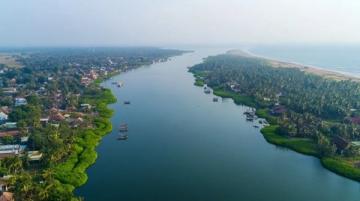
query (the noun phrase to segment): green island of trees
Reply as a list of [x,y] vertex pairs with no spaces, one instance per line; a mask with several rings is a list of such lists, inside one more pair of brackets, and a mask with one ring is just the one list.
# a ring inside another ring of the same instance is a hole
[[245,55],[224,54],[216,56],[209,57],[202,63],[189,68],[196,78],[196,85],[201,86],[205,84],[213,89],[213,94],[226,98],[232,98],[236,104],[242,104],[256,108],[256,115],[267,120],[271,125],[264,127],[261,131],[267,141],[273,144],[286,147],[301,153],[314,156],[319,158],[324,167],[338,174],[355,180],[360,181],[360,154],[359,150],[360,130],[360,83],[349,80],[334,80],[302,71],[296,68],[275,67],[269,60]]

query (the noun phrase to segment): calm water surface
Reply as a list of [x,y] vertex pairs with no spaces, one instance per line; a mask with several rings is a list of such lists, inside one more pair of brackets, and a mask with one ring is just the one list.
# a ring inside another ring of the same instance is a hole
[[[112,200],[127,201],[360,201],[360,183],[339,176],[323,168],[318,159],[293,152],[267,143],[259,131],[253,127],[254,123],[246,122],[243,112],[248,108],[241,106],[236,106],[232,100],[225,99],[217,103],[212,102],[213,95],[205,95],[202,88],[193,86],[194,78],[187,71],[187,67],[201,62],[204,57],[225,52],[225,49],[200,49],[195,52],[176,57],[165,63],[159,63],[120,75],[102,84],[112,89],[119,102],[111,106],[116,112],[112,119],[114,131],[105,137],[97,149],[98,158],[95,164],[88,169],[89,182],[77,190],[77,194],[84,197],[86,201]],[[117,131],[120,123],[129,123],[129,141],[116,141]],[[124,81],[125,86],[120,89],[110,83],[115,80]],[[130,100],[132,104],[126,106],[121,103],[125,100]]]
[[263,56],[290,62],[294,62],[319,67],[327,69],[334,71],[342,72],[342,73],[360,77],[360,44],[350,45],[329,45],[288,45],[260,46],[252,48],[249,48],[250,52]]

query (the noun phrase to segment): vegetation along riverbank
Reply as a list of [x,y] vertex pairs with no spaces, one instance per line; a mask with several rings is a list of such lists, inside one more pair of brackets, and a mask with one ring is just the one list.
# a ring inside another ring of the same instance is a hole
[[36,48],[34,49],[21,49],[11,51],[19,53],[9,55],[19,65],[15,67],[10,66],[6,63],[0,64],[0,141],[1,145],[0,162],[0,180],[6,187],[5,191],[17,200],[27,201],[58,200],[56,201],[82,200],[73,194],[74,189],[84,184],[87,180],[86,169],[95,162],[97,155],[95,149],[103,137],[113,129],[110,121],[113,111],[108,108],[108,104],[115,103],[116,99],[110,89],[106,89],[100,86],[101,81],[114,75],[157,62],[166,61],[169,57],[182,54],[182,51],[165,49],[150,48]]
[[354,180],[360,181],[360,105],[360,83],[352,77],[347,77],[342,75],[313,73],[305,68],[293,67],[293,64],[287,64],[245,54],[239,54],[232,51],[226,54],[210,57],[200,64],[191,67],[189,71],[195,75],[197,87],[206,85],[213,88],[214,94],[226,98],[232,98],[236,104],[242,104],[256,108],[257,116],[265,118],[271,125],[261,129],[261,133],[268,142],[276,145],[286,147],[300,153],[318,157],[324,167],[336,173]]

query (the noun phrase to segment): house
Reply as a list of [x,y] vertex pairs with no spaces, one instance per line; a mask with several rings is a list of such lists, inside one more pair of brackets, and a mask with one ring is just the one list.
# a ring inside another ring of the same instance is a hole
[[8,115],[1,111],[0,114],[0,122],[7,121],[8,119]]
[[13,145],[0,145],[0,158],[3,158],[11,156],[17,155],[26,147],[23,147],[17,144]]
[[45,117],[47,118],[40,118],[40,122],[44,127],[49,121],[49,117]]
[[58,112],[59,113],[51,114],[50,117],[51,122],[52,121],[59,122],[65,120],[65,118],[62,114]]
[[350,117],[345,119],[345,121],[353,124],[357,124],[360,125],[360,117],[356,116],[358,117]]
[[287,111],[285,106],[280,105],[276,105],[270,110],[272,111],[270,111],[272,115],[280,115],[286,112]]
[[8,191],[8,182],[1,179],[0,182],[0,192],[4,192]]
[[338,151],[341,152],[349,146],[350,144],[347,140],[337,135],[333,137],[332,141],[336,146]]
[[13,193],[9,192],[3,192],[1,196],[0,197],[0,201],[14,201],[15,199],[13,197]]
[[235,82],[231,83],[228,83],[228,86],[230,86],[230,89],[235,92],[240,92],[241,90],[240,85]]
[[351,144],[351,146],[360,147],[360,141],[352,141]]
[[41,160],[41,159],[43,155],[40,151],[29,151],[27,157],[28,155],[28,159],[31,161],[37,161]]
[[10,112],[10,108],[7,106],[4,106],[0,107],[0,112],[2,112],[8,115]]
[[65,117],[61,114],[59,110],[55,108],[51,108],[53,109],[50,109],[50,113],[49,120],[52,121],[59,122],[65,120]]
[[29,140],[29,136],[25,136],[20,138],[20,143],[23,144],[27,144],[28,140]]
[[91,105],[89,104],[82,104],[80,105],[82,109],[91,109]]
[[1,125],[2,128],[7,129],[16,129],[17,127],[17,123],[15,122],[6,122],[5,124]]
[[17,93],[17,89],[13,87],[8,87],[10,88],[2,88],[2,91],[4,95],[12,95]]
[[20,98],[15,98],[15,106],[27,105],[27,100],[25,98],[19,97]]
[[20,131],[18,130],[12,130],[8,131],[1,131],[0,134],[0,138],[5,137],[11,137],[9,136],[13,137],[16,137],[20,135]]
[[5,176],[5,175],[1,177],[0,178],[0,193],[4,193],[4,192],[8,191],[9,185],[9,179],[14,176],[8,175]]

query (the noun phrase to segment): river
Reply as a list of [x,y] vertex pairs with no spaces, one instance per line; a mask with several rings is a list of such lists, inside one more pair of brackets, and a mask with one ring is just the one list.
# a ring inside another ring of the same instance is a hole
[[[203,57],[224,53],[227,49],[199,49],[194,52],[175,57],[164,63],[158,63],[119,75],[110,80],[104,82],[103,86],[110,88],[118,99],[118,103],[109,106],[116,111],[112,119],[114,131],[105,137],[97,148],[98,158],[95,164],[88,169],[89,181],[76,191],[77,195],[84,197],[86,201],[112,200],[127,201],[289,201],[360,201],[360,183],[339,176],[323,168],[317,158],[296,153],[290,150],[272,145],[266,142],[258,128],[253,127],[254,123],[247,122],[243,113],[248,107],[235,105],[231,99],[220,99],[219,103],[212,102],[213,95],[204,94],[202,88],[193,85],[194,81],[192,74],[187,72],[187,67],[201,62]],[[127,123],[129,127],[129,139],[125,141],[116,141],[120,123]],[[114,81],[124,81],[124,87],[118,88],[110,83]],[[122,105],[123,100],[130,100],[132,105]]]

